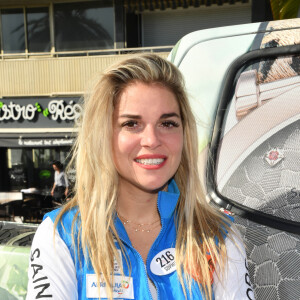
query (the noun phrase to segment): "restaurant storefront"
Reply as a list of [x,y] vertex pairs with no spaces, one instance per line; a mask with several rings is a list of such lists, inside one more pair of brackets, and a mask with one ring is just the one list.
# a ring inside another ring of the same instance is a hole
[[[0,191],[17,191],[29,189],[36,191],[44,195],[48,195],[53,184],[53,171],[51,162],[54,160],[60,160],[65,166],[70,159],[70,150],[73,144],[76,133],[74,128],[80,117],[81,113],[80,96],[75,97],[43,97],[9,98],[0,100],[0,157],[1,161],[0,170]],[[70,169],[68,176],[71,182],[74,180],[74,175]]]
[[[174,44],[186,33],[205,28],[251,22],[251,0],[193,1],[107,0],[0,0],[0,177],[0,206],[11,201],[20,201],[22,216],[26,210],[32,211],[34,206],[40,208],[33,200],[37,194],[42,207],[47,209],[44,199],[49,199],[54,175],[52,164],[53,160],[59,160],[66,166],[70,159],[70,153],[76,134],[74,127],[81,113],[80,99],[87,87],[88,82],[108,67],[132,52],[154,52],[166,59]],[[74,183],[75,171],[70,169],[67,174],[69,181]],[[6,215],[13,215],[18,209],[14,209],[12,213]]]

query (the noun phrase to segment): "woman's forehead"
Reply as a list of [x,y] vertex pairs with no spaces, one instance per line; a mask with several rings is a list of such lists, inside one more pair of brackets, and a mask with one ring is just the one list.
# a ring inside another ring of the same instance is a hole
[[138,82],[128,85],[120,95],[118,101],[115,106],[115,108],[119,113],[126,112],[145,112],[145,109],[154,112],[159,111],[163,111],[163,113],[169,113],[170,111],[174,111],[179,113],[179,107],[177,99],[174,93],[168,88],[161,84],[154,83],[148,84],[140,82]]

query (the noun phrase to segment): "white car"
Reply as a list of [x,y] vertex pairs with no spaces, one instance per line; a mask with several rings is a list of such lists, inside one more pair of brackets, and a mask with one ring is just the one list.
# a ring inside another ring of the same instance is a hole
[[201,146],[200,150],[202,159],[199,163],[202,176],[206,179],[205,187],[208,200],[212,205],[231,212],[242,234],[247,249],[249,272],[256,300],[291,300],[300,299],[300,99],[300,19],[287,20],[226,27],[195,32],[183,37],[172,51],[169,58],[181,70],[184,75],[192,106],[198,120],[198,133]]

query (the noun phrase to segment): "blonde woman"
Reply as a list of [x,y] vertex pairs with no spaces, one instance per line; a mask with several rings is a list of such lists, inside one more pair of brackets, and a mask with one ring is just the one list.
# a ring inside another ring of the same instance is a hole
[[145,54],[127,59],[106,71],[97,82],[89,96],[85,97],[84,110],[74,155],[76,162],[76,182],[74,198],[63,207],[46,215],[36,234],[32,245],[29,269],[28,299],[48,298],[57,299],[227,299],[254,299],[246,269],[244,248],[234,236],[229,217],[221,215],[207,204],[201,189],[196,165],[198,149],[196,127],[184,88],[182,76],[174,65],[155,55]]

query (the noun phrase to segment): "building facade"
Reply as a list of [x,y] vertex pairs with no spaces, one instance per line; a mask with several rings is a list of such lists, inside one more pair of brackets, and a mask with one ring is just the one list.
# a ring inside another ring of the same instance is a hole
[[[201,29],[245,23],[250,23],[252,19],[252,0],[192,0],[188,1],[172,0],[10,0],[0,0],[0,154],[0,191],[18,191],[22,189],[35,188],[45,195],[49,192],[53,183],[53,173],[51,161],[59,160],[66,164],[69,159],[69,154],[76,132],[73,128],[81,112],[81,99],[88,81],[102,71],[109,65],[124,57],[127,53],[145,51],[155,52],[165,57],[178,40],[187,33]],[[69,173],[69,178],[73,180],[74,174]]]

